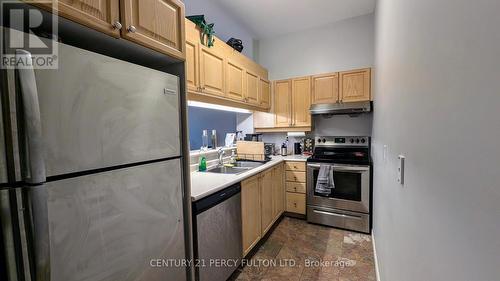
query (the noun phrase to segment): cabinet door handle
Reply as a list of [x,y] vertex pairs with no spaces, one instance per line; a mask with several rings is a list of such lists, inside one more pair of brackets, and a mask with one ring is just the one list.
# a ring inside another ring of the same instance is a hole
[[120,30],[122,29],[122,25],[119,21],[115,21],[112,25],[113,29]]
[[129,26],[127,30],[132,33],[135,33],[136,31],[136,27],[132,25],[130,26]]

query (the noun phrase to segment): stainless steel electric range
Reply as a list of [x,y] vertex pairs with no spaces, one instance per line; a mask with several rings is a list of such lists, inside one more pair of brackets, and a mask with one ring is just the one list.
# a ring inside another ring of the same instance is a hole
[[[313,156],[307,160],[307,221],[360,232],[370,233],[371,192],[372,166],[370,154],[370,137],[353,136],[349,137],[316,137]],[[329,194],[317,193],[316,185],[320,169],[322,165],[333,167],[333,178],[334,186]]]

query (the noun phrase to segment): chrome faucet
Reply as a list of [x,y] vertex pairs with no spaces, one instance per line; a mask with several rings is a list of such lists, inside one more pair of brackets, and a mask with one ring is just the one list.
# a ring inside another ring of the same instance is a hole
[[222,147],[218,149],[218,166],[223,166],[223,157],[225,153],[225,152]]

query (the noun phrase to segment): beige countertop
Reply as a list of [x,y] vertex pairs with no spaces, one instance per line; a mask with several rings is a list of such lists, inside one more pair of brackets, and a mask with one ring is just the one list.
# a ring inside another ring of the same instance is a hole
[[205,172],[200,172],[196,171],[191,173],[191,197],[192,201],[196,201],[232,185],[242,181],[243,180],[270,168],[284,161],[306,161],[307,156],[297,155],[290,155],[285,157],[279,156],[272,156],[272,160],[263,165],[245,172],[236,175],[234,174],[224,174]]

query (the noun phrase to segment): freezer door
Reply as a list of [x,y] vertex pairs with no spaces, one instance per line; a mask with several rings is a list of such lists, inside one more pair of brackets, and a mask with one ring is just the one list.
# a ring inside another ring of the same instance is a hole
[[63,44],[59,44],[59,68],[55,70],[39,69],[35,71],[42,122],[42,131],[45,147],[46,175],[50,176],[144,161],[180,156],[179,85],[178,77],[165,73]]
[[173,259],[180,260],[185,258],[183,223],[181,181],[181,164],[180,159],[162,162],[48,183],[48,199],[51,251],[51,262],[52,281],[145,281],[186,280],[185,267],[155,267],[157,259]]

